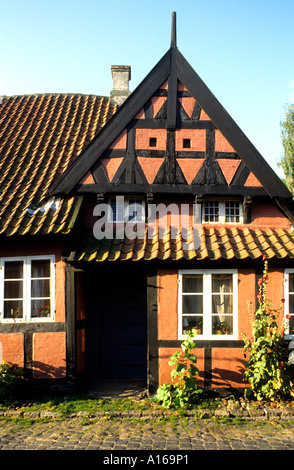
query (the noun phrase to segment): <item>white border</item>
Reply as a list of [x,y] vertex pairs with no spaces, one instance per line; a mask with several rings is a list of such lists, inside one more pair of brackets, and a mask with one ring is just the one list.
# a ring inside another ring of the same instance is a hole
[[211,330],[211,322],[212,316],[210,311],[208,311],[208,303],[204,301],[203,305],[204,309],[203,316],[207,315],[208,321],[205,330],[202,335],[195,335],[194,338],[201,340],[218,340],[216,341],[225,340],[238,340],[238,269],[186,269],[178,271],[178,339],[183,339],[182,328],[182,274],[202,274],[204,283],[203,287],[204,295],[211,295],[211,282],[209,282],[210,276],[212,274],[233,274],[233,334],[215,335],[207,332]]
[[[242,225],[243,223],[243,207],[242,202],[237,199],[219,198],[206,198],[208,199],[203,199],[202,212],[202,224],[206,224],[215,225],[219,224],[234,225]],[[225,217],[225,203],[228,202],[238,202],[239,204],[239,222],[226,222]],[[212,202],[214,201],[219,203],[219,220],[215,222],[213,221],[205,221],[205,202]]]
[[[0,322],[5,323],[51,322],[55,322],[55,255],[39,255],[37,256],[29,256],[7,257],[0,258]],[[24,261],[24,317],[19,319],[7,319],[3,318],[4,302],[4,263],[7,261]],[[31,287],[30,283],[31,263],[32,260],[50,260],[50,288],[51,286],[50,299],[51,313],[50,317],[39,318],[31,318],[30,315]]]
[[[284,321],[287,314],[289,314],[289,274],[294,274],[294,268],[285,268],[284,271],[284,297],[285,301],[284,306]],[[289,334],[289,329],[285,329],[285,334]]]

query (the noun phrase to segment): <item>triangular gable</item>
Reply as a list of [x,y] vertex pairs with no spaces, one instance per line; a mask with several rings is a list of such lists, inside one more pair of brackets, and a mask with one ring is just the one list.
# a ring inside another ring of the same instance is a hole
[[[230,195],[242,187],[247,191],[250,187],[276,198],[290,198],[289,191],[188,63],[177,48],[173,45],[79,157],[51,188],[50,194],[73,192],[78,185],[94,192],[105,192],[118,189],[123,190],[124,184],[128,190],[136,184],[139,192],[166,192],[170,186],[175,192],[177,186],[180,192],[197,193],[200,186],[205,185],[208,192],[210,186],[222,188],[230,187]],[[93,175],[94,184],[80,184],[89,172]]]

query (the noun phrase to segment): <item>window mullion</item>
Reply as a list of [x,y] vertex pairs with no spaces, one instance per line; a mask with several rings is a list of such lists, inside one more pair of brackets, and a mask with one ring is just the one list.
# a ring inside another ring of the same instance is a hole
[[30,302],[31,296],[31,262],[30,258],[26,257],[24,260],[24,313],[24,320],[28,322],[31,318],[30,310],[32,309],[30,308],[31,300]]
[[211,275],[208,273],[204,273],[203,276],[203,312],[204,336],[206,337],[210,336],[211,332],[211,279]]

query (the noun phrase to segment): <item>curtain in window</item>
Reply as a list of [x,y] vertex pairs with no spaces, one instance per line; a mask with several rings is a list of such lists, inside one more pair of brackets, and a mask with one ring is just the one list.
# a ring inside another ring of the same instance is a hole
[[229,324],[231,324],[231,317],[229,317],[233,312],[233,298],[232,294],[233,290],[232,279],[232,274],[216,274],[212,276],[212,314],[219,314],[213,316],[213,324],[215,329],[217,325],[223,329]]
[[40,317],[46,317],[50,316],[50,260],[32,260],[31,267],[31,318]]

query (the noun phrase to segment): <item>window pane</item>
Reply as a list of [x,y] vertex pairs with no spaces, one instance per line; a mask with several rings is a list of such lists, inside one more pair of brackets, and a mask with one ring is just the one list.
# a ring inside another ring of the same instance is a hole
[[126,219],[129,221],[135,222],[139,222],[144,220],[144,209],[143,204],[141,200],[130,200],[126,211]]
[[201,275],[187,275],[183,276],[183,292],[186,293],[202,293],[203,291],[203,276]]
[[23,282],[22,280],[20,281],[5,281],[4,284],[4,298],[6,299],[10,299],[15,298],[13,299],[23,298]]
[[219,220],[219,205],[218,201],[205,201],[204,210],[204,221],[207,222],[218,222]]
[[226,294],[218,295],[214,295],[216,294],[212,295],[212,313],[223,314],[229,314],[233,313],[233,296],[231,295],[224,295]]
[[289,274],[289,292],[294,292],[294,273],[292,274],[293,273]]
[[225,204],[225,220],[226,222],[237,223],[240,221],[240,215],[239,202],[237,201],[226,201]]
[[43,299],[37,300],[35,299],[31,301],[31,318],[40,318],[49,317],[50,315],[50,300],[48,299]]
[[23,316],[23,301],[21,300],[4,300],[4,318],[7,319],[13,319],[22,318]]
[[31,283],[31,297],[50,297],[50,282],[49,278],[44,280],[32,280]]
[[201,295],[183,295],[182,297],[183,309],[183,313],[203,313],[203,296]]
[[294,334],[294,316],[292,315],[290,319],[288,325],[289,323],[289,334]]
[[5,273],[4,278],[7,279],[22,279],[23,277],[23,262],[21,261],[6,261],[5,264]]
[[212,277],[212,292],[217,293],[226,293],[233,292],[233,287],[232,276],[231,274],[225,275],[227,274],[213,274]]
[[116,204],[116,200],[112,200],[110,204],[111,204],[112,212],[112,218],[111,220],[115,222],[122,222],[124,221],[124,217],[125,207],[123,202],[119,200],[118,203],[119,204]]
[[31,277],[34,278],[46,277],[50,277],[50,260],[32,260],[31,267]]
[[231,316],[221,317],[223,316],[213,316],[212,321],[212,334],[233,334],[233,317]]
[[187,332],[192,330],[193,334],[202,334],[203,332],[203,317],[201,316],[183,316],[182,321],[182,328],[183,334],[186,334]]

